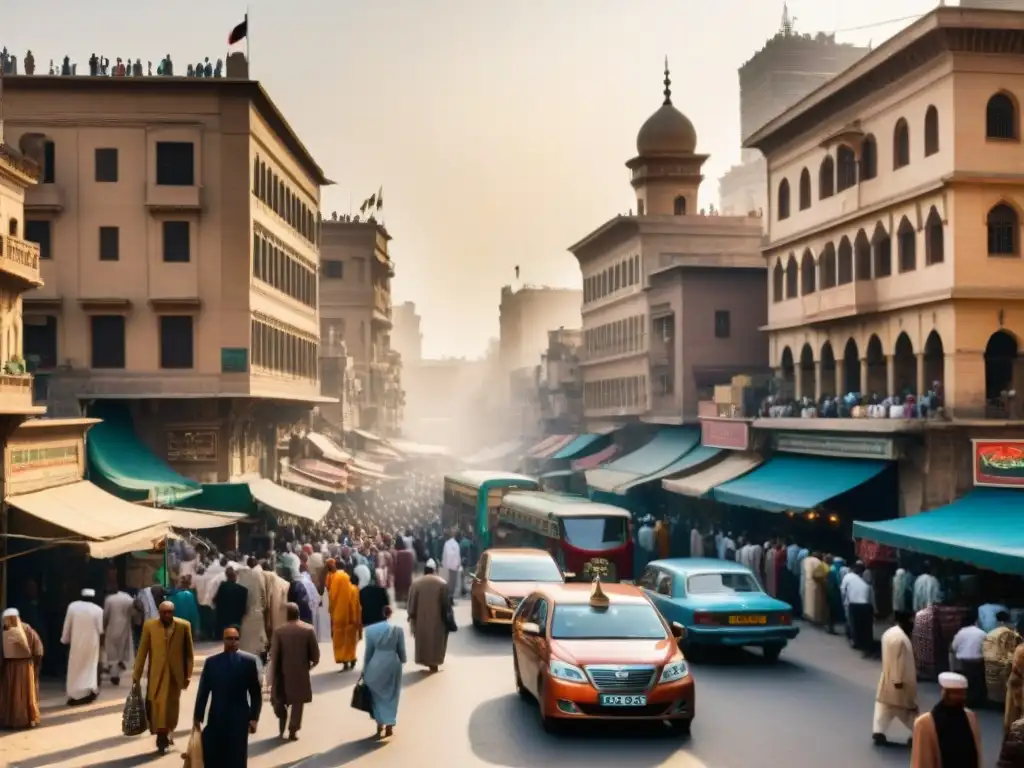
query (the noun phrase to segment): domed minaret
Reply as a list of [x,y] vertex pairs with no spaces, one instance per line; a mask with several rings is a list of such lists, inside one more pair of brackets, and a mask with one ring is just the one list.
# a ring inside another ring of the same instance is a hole
[[631,182],[636,191],[638,215],[692,215],[697,213],[699,188],[703,179],[701,168],[708,156],[695,154],[697,136],[692,122],[672,104],[670,73],[666,56],[663,105],[642,125],[637,135],[637,156],[625,163],[632,173]]

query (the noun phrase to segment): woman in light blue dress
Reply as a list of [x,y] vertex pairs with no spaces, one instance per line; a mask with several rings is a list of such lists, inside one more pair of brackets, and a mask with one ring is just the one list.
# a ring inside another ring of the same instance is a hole
[[407,661],[404,629],[389,622],[392,611],[389,605],[383,612],[385,619],[365,628],[364,633],[365,650],[363,672],[363,680],[370,693],[374,720],[377,725],[377,737],[391,737],[396,722],[402,683],[403,666]]

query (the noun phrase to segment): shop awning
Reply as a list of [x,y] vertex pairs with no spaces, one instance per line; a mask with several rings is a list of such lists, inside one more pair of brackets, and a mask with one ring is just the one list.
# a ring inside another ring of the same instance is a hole
[[368,431],[357,428],[351,429],[351,432],[368,442],[384,443],[383,439],[375,434]]
[[297,492],[285,488],[264,477],[247,481],[251,491],[257,501],[281,513],[309,520],[313,522],[319,522],[327,513],[332,505],[330,501],[314,499]]
[[373,480],[381,481],[386,480],[392,480],[397,478],[385,473],[382,468],[376,469],[371,467],[379,467],[379,465],[368,465],[365,463],[353,463],[349,465],[349,470],[351,474],[357,481]]
[[462,460],[467,466],[484,468],[488,465],[499,463],[514,456],[517,463],[522,450],[522,442],[518,440],[510,440],[484,449]]
[[80,481],[27,494],[11,496],[6,499],[7,503],[38,519],[64,529],[85,539],[93,557],[110,557],[132,551],[153,548],[140,542],[161,542],[172,528],[198,530],[229,526],[239,521],[245,515],[226,515],[170,508],[156,509],[131,503],[109,493],[88,481]]
[[336,442],[327,436],[317,432],[310,432],[306,434],[306,438],[321,454],[326,460],[341,463],[346,463],[352,459],[351,454],[342,449]]
[[86,443],[90,468],[98,477],[92,478],[109,491],[130,501],[148,501],[165,504],[174,504],[202,493],[200,483],[180,475],[165,461],[152,452],[135,434],[128,410],[116,403],[100,403],[93,414],[104,420],[90,429]]
[[607,462],[611,462],[619,452],[619,446],[612,444],[594,454],[572,461],[571,465],[573,472],[583,471],[596,468]]
[[290,466],[291,470],[300,475],[304,475],[312,480],[335,488],[335,493],[339,488],[343,491],[347,483],[348,475],[347,470],[325,461],[306,458],[298,460]]
[[424,444],[405,440],[393,439],[388,441],[388,445],[400,453],[407,456],[424,457],[440,457],[449,455],[450,451],[447,447],[439,445]]
[[287,466],[283,466],[280,472],[280,482],[286,486],[292,486],[308,490],[314,490],[319,492],[333,495],[345,492],[345,487],[317,480],[307,475],[294,470]]
[[652,440],[640,448],[618,459],[586,472],[587,485],[593,489],[612,493],[617,487],[638,479],[652,475],[668,467],[692,450],[700,442],[700,430],[693,428],[663,428],[657,432]]
[[682,478],[662,480],[663,489],[682,495],[699,498],[708,496],[714,488],[737,478],[751,471],[761,464],[763,460],[756,454],[744,452],[730,452],[722,460],[703,470]]
[[547,447],[542,451],[531,455],[533,459],[540,460],[544,460],[550,458],[556,453],[569,444],[575,439],[576,435],[572,434],[568,435],[562,435],[552,444]]
[[559,449],[549,457],[554,460],[565,459],[572,459],[577,457],[581,454],[596,441],[600,439],[602,435],[590,433],[575,436],[569,443]]
[[531,458],[544,458],[567,442],[572,437],[564,434],[554,434],[546,437],[529,449],[525,454]]
[[616,494],[625,495],[629,490],[645,483],[655,481],[690,470],[716,458],[722,453],[722,449],[697,445],[670,465],[654,473],[636,479],[614,488]]
[[224,482],[222,483],[203,483],[201,494],[188,499],[188,508],[225,513],[241,513],[245,515],[253,515],[256,511],[256,506],[247,483],[243,482]]
[[853,536],[938,558],[953,560],[1008,575],[1024,575],[1024,493],[1018,489],[976,488],[963,497],[946,506],[907,517],[880,522],[853,522]]
[[858,486],[880,474],[887,466],[887,462],[881,461],[833,458],[799,455],[779,455],[769,460],[750,473],[713,488],[713,498],[722,503],[755,508],[773,512],[810,509]]

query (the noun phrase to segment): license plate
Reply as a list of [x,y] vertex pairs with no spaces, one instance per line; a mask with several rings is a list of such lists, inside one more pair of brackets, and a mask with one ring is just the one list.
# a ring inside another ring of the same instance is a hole
[[763,625],[767,624],[767,617],[763,615],[758,616],[730,616],[727,622],[731,625]]
[[602,694],[599,699],[601,706],[626,707],[639,707],[646,706],[647,702],[647,697],[643,695],[614,695]]

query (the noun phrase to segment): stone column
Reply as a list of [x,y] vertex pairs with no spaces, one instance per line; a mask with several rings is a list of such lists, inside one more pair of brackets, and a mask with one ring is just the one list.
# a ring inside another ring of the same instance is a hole
[[870,395],[869,388],[868,374],[869,372],[867,357],[860,359],[860,392],[866,396]]
[[925,357],[924,353],[916,353],[916,394],[919,399],[928,389],[925,379]]
[[817,359],[814,363],[814,393],[813,397],[816,403],[821,398],[822,394],[822,374],[821,361]]
[[802,389],[802,370],[797,363],[794,369],[794,399],[798,400],[803,396]]
[[895,360],[893,355],[885,355],[886,371],[886,388],[885,397],[893,394],[895,387]]
[[841,397],[847,393],[843,392],[846,378],[845,373],[846,360],[842,358],[838,360],[837,359],[834,370],[834,393],[836,397]]

